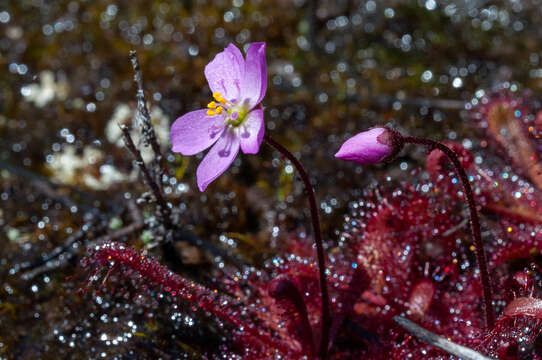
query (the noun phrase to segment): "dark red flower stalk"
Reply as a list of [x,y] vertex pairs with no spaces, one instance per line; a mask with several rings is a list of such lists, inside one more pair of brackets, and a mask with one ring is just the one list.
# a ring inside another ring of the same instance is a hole
[[429,139],[407,136],[402,136],[404,143],[416,144],[426,146],[432,149],[437,149],[443,152],[451,161],[462,183],[469,210],[471,223],[471,229],[482,283],[484,292],[486,319],[486,325],[491,329],[494,324],[494,313],[492,301],[492,287],[488,269],[486,256],[481,235],[481,229],[477,210],[473,192],[467,175],[456,153],[445,145],[439,142]]
[[313,189],[308,175],[304,169],[301,163],[293,154],[280,144],[266,134],[264,137],[265,142],[276,150],[289,160],[294,166],[298,172],[304,185],[307,195],[311,216],[314,240],[316,245],[320,284],[320,289],[322,300],[322,318],[321,331],[320,356],[322,360],[326,360],[328,351],[329,341],[329,333],[331,325],[331,320],[329,300],[329,295],[326,278],[326,267],[325,256],[322,239],[320,222],[317,204]]

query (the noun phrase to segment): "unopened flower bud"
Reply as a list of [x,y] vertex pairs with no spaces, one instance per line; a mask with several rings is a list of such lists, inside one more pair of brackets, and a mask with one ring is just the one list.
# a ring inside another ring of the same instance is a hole
[[403,138],[401,134],[386,127],[378,127],[360,133],[347,140],[335,155],[339,159],[356,162],[360,164],[373,164],[378,163],[392,159],[402,148],[404,144]]

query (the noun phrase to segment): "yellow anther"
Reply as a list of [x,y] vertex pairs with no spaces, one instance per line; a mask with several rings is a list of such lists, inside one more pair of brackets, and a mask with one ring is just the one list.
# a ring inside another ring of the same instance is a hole
[[223,112],[223,107],[220,106],[215,109],[216,114],[221,114],[222,110]]
[[213,98],[217,101],[223,104],[227,103],[225,102],[227,101],[223,98],[222,94],[221,94],[217,92],[213,92]]
[[208,108],[213,109],[217,107],[217,104],[213,101],[211,101],[207,106]]
[[216,112],[213,110],[207,110],[206,114],[210,116],[216,115]]

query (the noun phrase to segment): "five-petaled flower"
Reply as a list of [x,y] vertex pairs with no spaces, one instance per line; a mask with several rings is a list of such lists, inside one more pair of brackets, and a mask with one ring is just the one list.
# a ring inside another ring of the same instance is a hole
[[246,60],[239,49],[231,43],[206,66],[204,72],[214,99],[207,105],[207,109],[192,111],[180,117],[173,123],[170,133],[173,151],[186,155],[194,155],[206,149],[214,144],[210,150],[199,165],[197,171],[197,181],[200,191],[204,191],[208,185],[224,172],[231,164],[237,155],[240,147],[244,154],[254,154],[258,152],[263,138],[265,129],[263,110],[260,104],[265,94],[267,86],[267,71],[265,55],[265,43],[252,43],[247,49]]

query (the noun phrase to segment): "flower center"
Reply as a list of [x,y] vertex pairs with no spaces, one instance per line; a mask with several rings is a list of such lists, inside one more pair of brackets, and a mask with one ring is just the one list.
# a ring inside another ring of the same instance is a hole
[[220,93],[214,92],[213,95],[214,101],[211,101],[207,106],[208,110],[207,110],[206,114],[210,116],[220,115],[224,110],[227,112],[226,119],[227,123],[232,126],[236,127],[242,124],[249,110],[242,104],[237,103],[235,100],[229,101],[225,100]]
[[246,108],[245,108],[241,106],[237,106],[230,109],[228,109],[228,123],[231,125],[235,127],[241,125],[244,120],[246,116],[247,112]]

